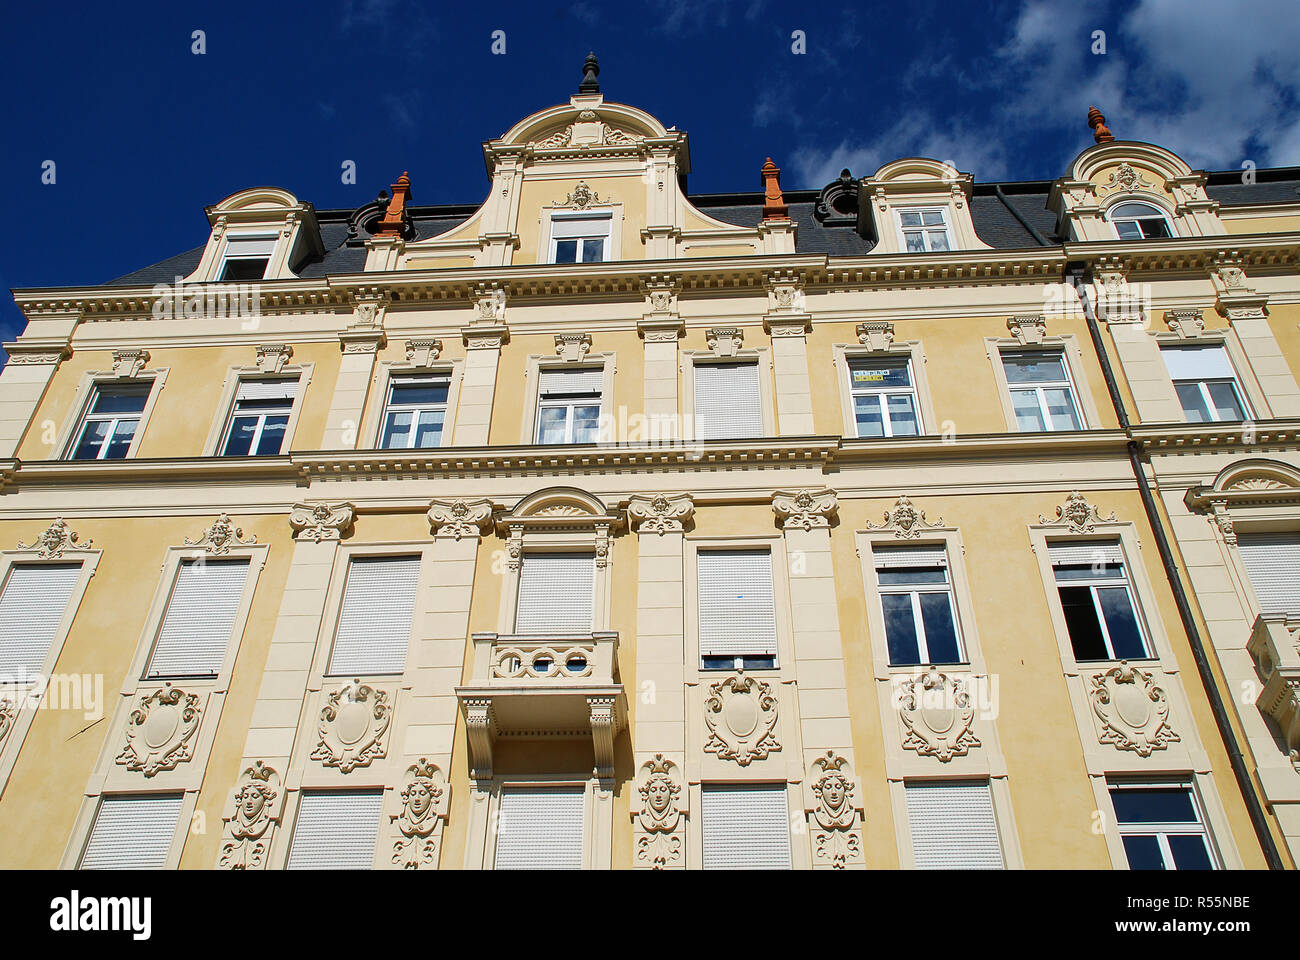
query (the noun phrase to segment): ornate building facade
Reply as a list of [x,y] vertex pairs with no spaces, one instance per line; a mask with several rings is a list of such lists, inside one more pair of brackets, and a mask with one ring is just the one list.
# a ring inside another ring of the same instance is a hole
[[408,175],[359,210],[318,210],[283,189],[250,188],[206,209],[211,230],[203,246],[102,286],[14,291],[28,322],[0,378],[0,842],[6,867],[311,868],[1230,868],[1291,867],[1300,838],[1300,656],[1290,615],[1300,615],[1300,170],[1205,174],[1159,146],[1114,139],[1094,111],[1094,140],[1058,181],[986,184],[931,159],[906,158],[810,192],[783,191],[771,159],[761,167],[762,194],[688,195],[689,137],[637,108],[605,100],[590,57],[578,93],[483,144],[491,191],[481,205],[419,207]]

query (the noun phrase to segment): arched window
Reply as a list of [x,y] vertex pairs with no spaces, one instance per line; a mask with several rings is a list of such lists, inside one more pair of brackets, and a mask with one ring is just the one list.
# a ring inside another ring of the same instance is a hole
[[1168,217],[1160,208],[1148,203],[1131,201],[1119,204],[1111,210],[1109,216],[1120,239],[1137,239],[1170,238],[1173,233]]

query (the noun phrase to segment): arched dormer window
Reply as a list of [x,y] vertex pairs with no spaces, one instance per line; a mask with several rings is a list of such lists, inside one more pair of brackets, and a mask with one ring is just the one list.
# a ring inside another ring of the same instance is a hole
[[1167,213],[1153,204],[1137,201],[1121,202],[1110,209],[1109,216],[1119,239],[1123,240],[1169,238],[1174,235]]

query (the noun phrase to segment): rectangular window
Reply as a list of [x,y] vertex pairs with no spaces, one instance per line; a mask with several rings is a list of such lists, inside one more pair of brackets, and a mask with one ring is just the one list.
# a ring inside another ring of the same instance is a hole
[[702,785],[701,798],[703,869],[791,869],[790,821],[785,784],[707,784]]
[[15,682],[25,682],[22,678],[31,679],[41,674],[49,651],[81,571],[81,563],[52,565],[40,564],[11,565],[0,599],[0,676],[12,677]]
[[593,605],[595,557],[593,553],[527,553],[522,557],[516,612],[515,632],[521,634],[554,634],[559,636],[590,633],[593,629]]
[[442,443],[450,381],[446,375],[420,375],[392,376],[384,414],[380,447],[384,449],[423,449],[439,447]]
[[301,796],[286,868],[292,870],[334,869],[339,870],[372,870],[380,817],[383,791],[371,791],[304,791]]
[[401,674],[405,669],[421,560],[419,556],[403,557],[357,557],[349,561],[340,615],[327,673],[332,676],[363,676],[385,674]]
[[955,664],[965,662],[945,548],[941,545],[898,547],[875,546],[872,551],[883,610],[891,666],[909,666],[935,664]]
[[1146,784],[1116,783],[1110,785],[1110,794],[1129,867],[1133,870],[1210,870],[1218,868],[1203,814],[1194,792],[1189,784]]
[[136,796],[106,796],[102,798],[84,851],[79,865],[79,869],[163,869],[167,863],[167,856],[173,841],[183,799],[182,794]]
[[1082,422],[1063,352],[1059,351],[1003,352],[1001,357],[1018,428],[1021,432],[1037,432],[1081,429]]
[[1165,347],[1161,350],[1187,421],[1198,422],[1240,421],[1246,418],[1246,409],[1241,390],[1225,348],[1221,345]]
[[758,364],[750,363],[697,363],[694,367],[694,411],[696,438],[701,439],[760,438],[764,432]]
[[240,381],[223,449],[224,456],[277,455],[281,452],[299,381],[295,378],[274,380],[248,380]]
[[951,250],[952,243],[946,222],[946,216],[943,208],[917,208],[898,211],[901,235],[904,249],[908,252],[935,252]]
[[226,241],[222,263],[218,273],[218,282],[248,282],[263,279],[276,245],[276,236],[249,236],[229,236]]
[[245,585],[249,564],[247,559],[203,559],[183,559],[178,568],[162,625],[145,673],[145,677],[214,677],[218,675],[226,654]]
[[850,385],[858,437],[887,437],[919,435],[921,428],[909,358],[899,357],[885,360],[858,359],[849,362]]
[[914,862],[916,869],[1003,869],[1005,865],[989,782],[949,782],[908,783],[905,788]]
[[581,786],[526,787],[505,785],[501,791],[494,867],[499,870],[518,869],[577,870],[582,868],[585,827],[585,789]]
[[121,384],[98,384],[93,388],[92,395],[77,431],[77,438],[72,447],[71,459],[80,460],[124,459],[136,434],[140,419],[152,388],[152,381]]
[[1131,585],[1125,571],[1120,543],[1116,540],[1077,544],[1049,544],[1049,553],[1075,659],[1079,661],[1133,659],[1148,659],[1151,655],[1141,624]]
[[551,223],[551,262],[561,264],[602,262],[609,259],[611,220],[610,214],[583,216],[553,216]]
[[776,663],[777,643],[771,558],[771,550],[736,550],[700,550],[697,555],[698,581],[698,618],[701,663],[705,669],[774,668]]
[[1254,534],[1240,533],[1237,539],[1238,549],[1261,611],[1265,613],[1300,614],[1300,533],[1276,533]]
[[539,387],[537,425],[537,443],[543,444],[595,443],[599,436],[601,403],[604,375],[603,367],[583,368],[541,368],[539,372]]

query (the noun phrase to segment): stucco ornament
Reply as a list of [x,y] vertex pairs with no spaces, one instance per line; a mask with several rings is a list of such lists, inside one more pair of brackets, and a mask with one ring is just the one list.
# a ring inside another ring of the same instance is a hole
[[418,762],[408,767],[400,797],[402,804],[400,813],[390,816],[400,834],[394,842],[392,862],[406,869],[415,869],[436,864],[439,837],[437,829],[445,815],[446,788],[444,775],[437,765],[421,757]]
[[660,494],[652,497],[638,496],[631,497],[627,509],[629,520],[640,534],[652,533],[660,535],[668,533],[682,533],[685,522],[693,515],[693,502],[691,496],[684,494],[670,495]]
[[861,841],[856,828],[860,804],[855,801],[855,781],[847,759],[828,750],[825,756],[815,759],[809,767],[807,780],[809,800],[808,813],[812,815],[814,855],[837,869],[843,869],[847,863],[861,860],[862,853]]
[[745,675],[743,669],[734,675],[712,685],[704,706],[705,722],[711,734],[703,749],[725,760],[734,760],[739,766],[747,766],[755,759],[763,759],[782,749],[774,733],[778,717],[778,706],[769,684]]
[[280,819],[283,803],[280,778],[277,772],[258,760],[242,773],[223,813],[223,837],[217,866],[223,869],[240,870],[264,868],[270,843],[269,830]]
[[594,204],[601,202],[597,192],[592,190],[584,181],[580,181],[567,195],[564,200],[555,202],[554,206],[569,206],[579,209],[584,209]]
[[228,514],[222,513],[212,525],[204,530],[202,535],[198,540],[184,539],[184,545],[189,546],[202,547],[208,554],[221,555],[228,553],[232,546],[250,545],[256,543],[256,536],[243,540],[243,529],[235,526]]
[[94,541],[88,540],[83,544],[79,542],[78,534],[72,531],[66,522],[61,518],[56,518],[44,532],[31,544],[26,544],[21,541],[17,542],[17,550],[36,550],[40,559],[56,559],[62,556],[63,552],[70,549],[91,549]]
[[783,529],[798,529],[809,530],[828,527],[838,508],[838,499],[834,491],[824,489],[820,490],[776,491],[773,496],[773,509]]
[[900,716],[907,732],[902,745],[904,749],[913,750],[920,756],[931,756],[946,764],[955,757],[967,755],[971,749],[982,745],[972,731],[975,712],[965,685],[960,679],[951,677],[932,667],[918,676],[904,679],[898,688],[897,703]]
[[300,503],[293,506],[289,520],[295,539],[319,542],[329,540],[338,540],[353,525],[354,507],[349,503],[330,504],[323,502],[316,503]]
[[201,717],[200,698],[198,694],[188,693],[167,683],[160,689],[155,690],[138,700],[127,721],[125,733],[126,742],[115,762],[130,770],[142,772],[145,777],[152,777],[160,771],[173,769],[181,762],[189,760],[192,755],[191,740],[198,728]]
[[1091,677],[1089,696],[1094,712],[1101,722],[1100,743],[1113,743],[1117,749],[1132,751],[1143,757],[1149,757],[1153,751],[1165,749],[1170,742],[1179,742],[1180,738],[1168,724],[1169,704],[1162,688],[1157,685],[1152,674],[1122,661],[1119,666]]
[[744,332],[740,327],[717,327],[709,328],[706,333],[706,344],[709,350],[714,351],[719,357],[728,357],[735,356],[737,351],[743,343]]
[[12,727],[16,711],[13,701],[6,699],[0,699],[0,745],[3,744]]
[[1096,523],[1116,522],[1116,516],[1113,511],[1108,518],[1100,515],[1097,507],[1090,505],[1084,496],[1076,490],[1067,495],[1065,503],[1056,508],[1056,516],[1053,521],[1039,514],[1039,524],[1061,525],[1067,527],[1069,533],[1080,534],[1092,532]]
[[644,833],[637,838],[637,861],[658,870],[681,862],[682,840],[679,829],[684,818],[681,807],[682,780],[680,770],[674,762],[657,753],[654,758],[641,766],[637,787],[642,809],[633,812],[637,825]]
[[1140,187],[1150,188],[1155,186],[1154,182],[1149,179],[1127,162],[1123,162],[1115,170],[1111,172],[1103,188],[1104,193],[1117,190],[1128,191],[1134,191]]
[[386,756],[385,736],[391,720],[391,706],[386,692],[354,680],[329,694],[318,723],[319,743],[310,756],[328,767],[338,767],[343,774],[357,767],[368,766],[374,759]]
[[557,355],[567,362],[575,362],[584,359],[592,345],[592,337],[587,333],[579,334],[558,334],[554,336]]
[[463,500],[444,500],[436,499],[431,502],[428,514],[429,521],[436,535],[443,536],[452,536],[459,541],[464,537],[478,537],[484,528],[490,524],[493,510],[491,501],[485,499]]
[[255,349],[255,364],[260,372],[277,374],[281,373],[289,360],[293,355],[293,349],[291,345],[281,343],[257,345]]
[[135,379],[150,361],[151,355],[148,350],[139,348],[112,350],[112,370],[114,374],[123,379]]
[[892,345],[895,338],[894,324],[886,321],[869,321],[858,324],[855,329],[859,342],[873,352],[888,351]]
[[940,528],[945,523],[942,517],[933,523],[928,520],[924,511],[917,509],[909,498],[904,495],[898,498],[893,509],[885,511],[883,522],[878,524],[868,521],[867,525],[868,529],[883,530],[893,530],[896,538],[907,539],[919,537],[925,528]]

